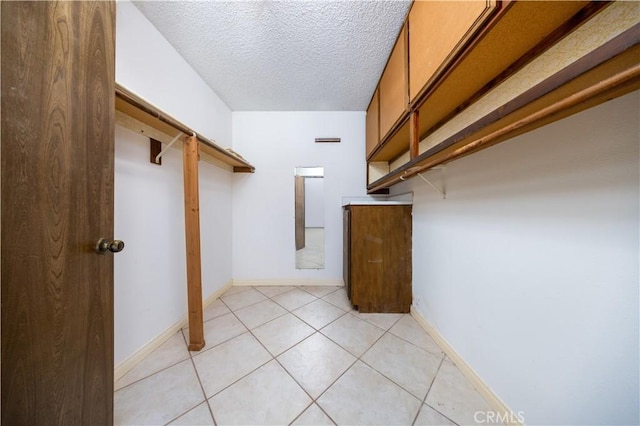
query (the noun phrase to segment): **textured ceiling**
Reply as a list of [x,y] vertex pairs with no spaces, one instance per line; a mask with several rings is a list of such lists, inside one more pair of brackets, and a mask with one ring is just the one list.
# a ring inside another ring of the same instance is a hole
[[172,1],[164,2],[138,1],[134,3],[195,70],[232,110],[290,111],[341,110],[361,111],[365,110],[408,10],[410,1],[315,1]]

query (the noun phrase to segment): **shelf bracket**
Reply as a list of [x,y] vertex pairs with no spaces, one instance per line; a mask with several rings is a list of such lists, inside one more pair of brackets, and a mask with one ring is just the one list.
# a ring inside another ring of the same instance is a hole
[[431,170],[439,170],[441,174],[442,189],[439,188],[427,178],[422,175],[421,173],[417,173],[417,175],[439,193],[441,194],[443,199],[446,199],[446,194],[445,173],[445,168],[443,167],[435,167],[430,169]]
[[162,142],[153,138],[149,138],[150,154],[150,162],[153,164],[158,165],[162,165],[162,160],[161,158],[157,160],[156,161],[156,157],[162,150]]
[[155,162],[156,164],[160,164],[160,160],[161,158],[166,152],[183,134],[184,133],[180,132],[174,138],[168,145],[157,154],[155,158]]

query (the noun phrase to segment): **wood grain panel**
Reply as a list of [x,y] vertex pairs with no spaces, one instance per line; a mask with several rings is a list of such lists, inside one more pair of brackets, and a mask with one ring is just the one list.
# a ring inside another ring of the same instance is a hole
[[437,75],[439,69],[463,47],[485,20],[491,10],[495,5],[495,1],[478,0],[474,1],[415,1],[409,13],[409,95],[411,100],[415,99],[425,85]]
[[372,302],[372,310],[380,312],[409,312],[412,301],[412,229],[411,206],[392,206],[392,208],[385,207],[384,214],[384,234],[389,240],[386,246],[386,255],[388,260],[385,265],[383,280],[385,284],[381,290],[380,300],[384,300],[383,304],[378,301]]
[[412,299],[411,278],[411,206],[386,206],[364,205],[345,207],[349,212],[350,234],[350,265],[350,284],[351,302],[358,307],[359,312],[409,312]]
[[376,150],[371,157],[370,161],[376,162],[380,161],[391,162],[409,150],[410,132],[410,120],[405,119],[405,121],[400,124],[393,133],[389,135],[387,141]]
[[515,2],[490,31],[455,68],[440,85],[419,107],[421,111],[419,123],[419,131],[421,139],[436,128],[436,124],[463,104],[485,85],[536,45],[549,34],[581,10],[587,2],[561,2]]
[[406,76],[407,71],[405,26],[402,30],[394,47],[380,81],[379,90],[380,115],[379,119],[380,126],[379,130],[380,140],[384,139],[395,123],[400,120],[402,116],[407,110],[408,105],[407,98],[408,90]]
[[380,141],[379,132],[379,94],[378,89],[376,89],[366,113],[366,155],[368,158]]
[[190,351],[200,351],[205,345],[203,319],[202,296],[201,252],[200,237],[200,221],[198,171],[199,147],[197,138],[192,136],[187,138],[183,145],[184,204],[185,208],[185,226],[188,306],[189,336],[188,347]]
[[115,2],[1,2],[2,142],[2,235],[1,239],[2,357],[2,424],[113,424],[113,256],[96,254],[92,249],[100,237],[113,238],[114,89],[115,61],[114,56]]

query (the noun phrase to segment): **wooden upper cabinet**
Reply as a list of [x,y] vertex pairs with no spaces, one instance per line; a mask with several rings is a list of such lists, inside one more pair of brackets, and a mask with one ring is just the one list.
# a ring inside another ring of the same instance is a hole
[[401,116],[408,108],[408,92],[407,47],[406,38],[407,30],[405,25],[402,29],[397,41],[393,49],[385,69],[382,75],[379,86],[379,132],[380,140],[384,138]]
[[379,94],[378,89],[376,89],[366,113],[366,156],[368,157],[380,141],[379,132]]
[[420,94],[422,90],[436,75],[439,69],[458,53],[465,44],[483,24],[491,14],[496,4],[495,0],[475,0],[471,1],[414,1],[409,14],[409,93],[411,102]]

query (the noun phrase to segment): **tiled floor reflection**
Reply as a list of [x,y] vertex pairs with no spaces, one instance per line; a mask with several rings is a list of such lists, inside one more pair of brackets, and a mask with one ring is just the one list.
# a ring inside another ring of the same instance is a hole
[[342,287],[234,287],[205,309],[205,348],[199,352],[188,352],[186,345],[189,330],[184,328],[116,382],[114,423],[121,425],[171,424],[192,425],[288,425],[449,425],[474,423],[473,413],[491,409],[455,366],[409,314],[361,314],[352,310]]
[[305,228],[305,247],[296,251],[296,268],[301,269],[324,269],[324,228]]

